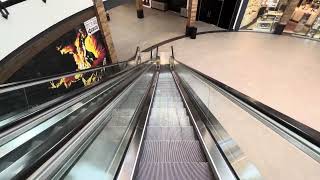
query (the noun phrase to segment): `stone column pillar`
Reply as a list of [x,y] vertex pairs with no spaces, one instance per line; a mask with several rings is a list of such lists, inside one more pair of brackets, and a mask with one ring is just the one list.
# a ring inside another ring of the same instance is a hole
[[290,19],[292,15],[295,10],[295,9],[298,5],[299,4],[299,0],[289,0],[288,3],[288,4],[285,10],[283,15],[280,20],[280,23],[286,24]]
[[196,21],[197,10],[198,4],[198,0],[189,0],[188,3],[188,15],[186,27],[186,35],[189,36],[192,34],[192,31],[196,31],[195,23]]
[[105,43],[109,52],[109,53],[112,63],[117,63],[118,61],[116,52],[114,46],[112,38],[110,29],[108,23],[106,11],[104,7],[103,0],[93,0],[95,9],[96,10],[96,14],[100,29],[103,35]]
[[136,5],[137,13],[137,17],[140,19],[144,18],[143,5],[143,0],[136,0]]
[[289,21],[292,15],[295,10],[295,9],[298,5],[300,0],[289,0],[286,8],[280,20],[278,25],[277,25],[274,33],[279,35],[282,34],[283,31],[285,27]]

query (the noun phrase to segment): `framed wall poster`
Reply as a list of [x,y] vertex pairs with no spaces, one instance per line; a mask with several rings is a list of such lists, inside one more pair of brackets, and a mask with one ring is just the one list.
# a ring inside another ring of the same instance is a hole
[[[13,82],[37,78],[49,76],[69,72],[88,69],[111,63],[110,58],[103,40],[96,17],[94,17],[75,27],[72,31],[70,31],[62,36],[37,55],[27,64],[15,73],[7,82]],[[75,76],[61,79],[55,82],[51,82],[47,87],[51,89],[62,88],[69,88],[74,84],[79,83],[85,86],[92,84],[101,78],[99,74],[94,73],[89,75],[85,75],[79,74]]]

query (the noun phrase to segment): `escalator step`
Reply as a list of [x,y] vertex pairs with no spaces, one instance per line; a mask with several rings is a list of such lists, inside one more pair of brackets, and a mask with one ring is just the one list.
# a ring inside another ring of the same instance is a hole
[[148,127],[147,129],[146,140],[196,140],[196,137],[192,126],[185,126],[183,127]]
[[199,141],[190,140],[188,141],[156,141],[146,140],[144,143],[144,147],[142,151],[141,160],[141,162],[145,161],[150,162],[206,162],[206,159],[201,149]]
[[148,126],[190,126],[190,124],[189,117],[185,116],[185,117],[171,117],[160,115],[162,116],[155,116],[151,115],[149,121]]
[[173,163],[150,163],[142,162],[139,166],[139,170],[136,177],[137,180],[192,180],[210,180],[214,179],[213,174],[212,176],[211,170],[208,163],[204,162],[195,162]]
[[180,124],[179,125],[179,120],[176,118],[160,117],[150,117],[150,119],[148,125],[149,126],[179,126]]

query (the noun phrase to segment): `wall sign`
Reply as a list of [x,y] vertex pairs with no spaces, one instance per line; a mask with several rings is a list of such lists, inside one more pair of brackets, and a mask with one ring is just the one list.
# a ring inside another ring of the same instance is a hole
[[94,17],[88,20],[89,21],[84,22],[84,25],[88,34],[91,35],[95,33],[100,30],[99,27],[97,20],[97,19],[98,18]]

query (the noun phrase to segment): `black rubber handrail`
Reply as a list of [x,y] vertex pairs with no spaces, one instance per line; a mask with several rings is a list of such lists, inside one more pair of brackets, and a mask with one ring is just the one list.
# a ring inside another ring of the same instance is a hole
[[[69,140],[79,131],[93,118],[106,107],[107,104],[112,102],[122,91],[126,87],[134,81],[142,72],[137,72],[139,73],[128,78],[123,82],[119,82],[119,84],[114,84],[113,87],[109,87],[110,92],[102,103],[93,107],[88,111],[81,112],[77,120],[76,121],[66,122],[62,129],[54,133],[54,135],[50,135],[46,137],[46,141],[42,142],[42,145],[32,149],[28,152],[17,159],[13,164],[8,167],[9,170],[3,170],[2,172],[4,177],[10,177],[10,179],[24,179],[29,176],[47,160],[65,144]],[[48,128],[35,137],[42,135],[40,134],[46,133],[51,130]],[[23,145],[17,148],[23,148]],[[28,142],[32,141],[31,138]],[[32,161],[29,160],[32,159]]]
[[75,71],[66,73],[38,78],[22,81],[15,82],[11,83],[1,84],[0,87],[0,93],[3,93],[12,91],[36,85],[44,83],[61,79],[61,78],[73,76],[77,74],[87,73],[95,71],[102,69],[113,67],[117,66],[121,64],[127,63],[135,60],[126,60],[128,61],[124,61],[109,65],[106,65],[88,69],[84,70]]
[[46,105],[42,107],[41,106],[43,105],[36,106],[40,108],[30,112],[24,115],[12,116],[13,120],[5,124],[4,123],[0,123],[0,131],[2,131],[5,129],[9,128],[15,124],[15,123],[24,121],[35,116],[44,112],[48,110],[52,110],[51,108],[59,104],[75,97],[78,95],[96,87],[101,84],[106,82],[112,79],[122,75],[132,70],[132,72],[131,73],[136,71],[139,66],[134,66],[136,67],[129,68],[107,77],[97,83],[95,83],[90,86],[86,86],[79,89],[77,89],[73,91],[68,94],[60,96],[52,100],[48,101]]
[[177,60],[175,60],[175,61],[196,73],[200,75],[220,88],[234,96],[252,107],[268,117],[274,120],[278,123],[287,128],[308,141],[317,146],[320,147],[320,132],[284,114],[248,96],[223,83],[187,65]]

